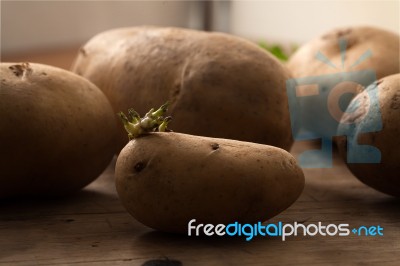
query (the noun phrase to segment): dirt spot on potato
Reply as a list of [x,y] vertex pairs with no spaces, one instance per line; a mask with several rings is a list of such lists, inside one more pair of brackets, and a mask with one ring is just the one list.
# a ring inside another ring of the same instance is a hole
[[350,34],[352,30],[350,29],[343,29],[345,30],[340,30],[336,33],[337,37],[337,38],[341,38],[342,37]]
[[333,45],[336,45],[338,50],[340,46],[337,46],[337,40],[342,39],[346,40],[346,50],[348,50],[355,45],[358,41],[355,35],[353,33],[352,35],[352,31],[351,27],[346,29],[342,29],[331,32],[328,33],[322,36],[322,40],[329,42]]
[[21,76],[22,76],[23,71],[21,65],[12,65],[14,66],[10,66],[9,69],[12,70],[13,74],[18,77]]
[[219,144],[217,143],[213,143],[212,145],[211,143],[211,148],[214,150],[218,150],[219,148]]
[[400,109],[400,94],[399,92],[397,93],[393,96],[392,101],[390,107],[392,109],[396,109],[394,110]]
[[30,67],[29,63],[23,63],[21,64],[20,64],[9,66],[9,68],[13,73],[16,77],[21,77],[25,75],[29,74],[33,71],[32,70]]
[[338,30],[332,33],[332,32],[329,33],[322,36],[322,39],[326,40],[333,39],[338,39],[350,34],[352,31],[352,29],[348,28],[349,29],[344,29]]
[[137,163],[136,163],[134,167],[134,170],[138,173],[142,171],[146,166],[146,163],[141,161]]

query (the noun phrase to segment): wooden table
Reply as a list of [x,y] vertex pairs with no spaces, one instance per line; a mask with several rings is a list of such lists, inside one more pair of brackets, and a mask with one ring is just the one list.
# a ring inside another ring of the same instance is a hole
[[[159,265],[179,265],[178,261],[185,265],[342,265],[350,264],[368,265],[398,265],[400,260],[400,200],[382,194],[364,185],[355,179],[336,155],[332,169],[304,169],[306,177],[306,187],[299,200],[288,209],[270,221],[315,223],[320,221],[324,223],[347,223],[354,227],[362,225],[379,225],[384,227],[384,237],[357,237],[353,235],[346,237],[290,237],[284,242],[275,237],[258,237],[247,243],[243,238],[217,238],[191,237],[167,234],[154,231],[135,221],[124,209],[119,201],[114,186],[113,176],[115,160],[111,163],[108,169],[94,182],[73,197],[51,201],[37,200],[0,201],[0,265],[143,265],[158,265],[153,260],[160,260],[165,263]],[[3,61],[21,62],[26,61],[48,64],[68,69],[77,53],[78,46],[69,48],[18,55],[3,55]],[[302,143],[294,144],[292,152],[295,156],[303,150],[313,148],[310,143]]]
[[[0,205],[0,265],[167,265],[339,265],[353,264],[366,265],[399,265],[400,257],[400,200],[382,194],[362,184],[352,176],[343,163],[335,156],[334,168],[328,169],[305,169],[306,185],[304,192],[295,204],[268,222],[295,222],[314,223],[320,221],[324,223],[347,223],[351,226],[372,225],[381,225],[384,229],[384,237],[359,236],[337,237],[290,237],[284,242],[278,237],[258,237],[249,242],[239,237],[192,237],[162,233],[154,231],[134,220],[124,209],[117,196],[113,178],[115,160],[98,179],[73,197],[55,200],[34,200],[2,201]],[[302,150],[310,148],[309,144],[297,142],[291,152],[296,155]],[[153,260],[158,260],[165,263],[158,264]]]

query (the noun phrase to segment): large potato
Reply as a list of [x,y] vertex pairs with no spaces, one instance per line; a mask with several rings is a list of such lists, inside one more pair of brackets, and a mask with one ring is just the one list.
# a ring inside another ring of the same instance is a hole
[[[111,30],[93,37],[81,50],[71,70],[94,82],[109,98],[115,112],[125,111],[132,106],[142,115],[153,106],[157,106],[169,100],[171,114],[174,119],[170,128],[176,131],[198,135],[228,138],[267,144],[289,149],[292,143],[288,105],[285,83],[289,76],[288,71],[271,55],[251,42],[230,35],[219,33],[212,33],[176,28],[136,27]],[[123,147],[128,139],[124,131],[121,127],[119,146]]]
[[[356,177],[366,184],[382,192],[395,196],[400,197],[400,95],[400,74],[396,74],[384,78],[378,81],[378,86],[373,85],[368,87],[365,91],[355,97],[347,109],[356,109],[356,111],[346,113],[343,117],[338,132],[341,135],[346,124],[355,123],[354,131],[350,132],[347,138],[340,138],[338,142],[339,151],[347,162],[347,147],[349,146],[355,150],[355,159],[361,158],[366,159],[370,158],[373,154],[355,145],[370,145],[379,149],[381,156],[381,163],[347,163],[348,167]],[[367,132],[381,123],[382,129],[375,132]],[[374,95],[378,95],[378,100],[374,100],[370,95]],[[375,109],[372,105],[379,106]],[[375,91],[373,94],[371,90]]]
[[34,196],[63,195],[78,190],[99,176],[109,163],[115,150],[116,125],[113,111],[106,97],[96,86],[83,78],[73,73],[50,66],[38,64],[32,64],[1,63],[0,68],[1,83],[0,96],[0,197],[21,196]]
[[187,232],[188,222],[192,219],[196,219],[198,223],[226,224],[237,221],[243,223],[253,223],[265,221],[286,209],[298,198],[304,187],[304,175],[292,156],[282,149],[270,146],[233,140],[203,137],[177,133],[161,133],[157,132],[140,137],[129,142],[119,155],[116,166],[116,188],[122,202],[130,214],[144,224],[155,229],[170,232]]
[[[332,30],[303,45],[290,59],[287,66],[295,78],[305,78],[314,77],[319,89],[318,96],[307,96],[300,99],[302,125],[307,129],[324,137],[331,137],[336,130],[341,113],[345,110],[351,99],[350,94],[356,95],[374,80],[376,74],[377,79],[400,72],[400,65],[399,60],[400,54],[399,35],[385,30],[372,27],[362,26],[364,27],[345,27]],[[323,60],[317,60],[316,54],[323,54],[335,67]],[[340,40],[344,41],[347,45],[342,47],[343,53],[340,48]],[[372,72],[359,72],[368,70]]]

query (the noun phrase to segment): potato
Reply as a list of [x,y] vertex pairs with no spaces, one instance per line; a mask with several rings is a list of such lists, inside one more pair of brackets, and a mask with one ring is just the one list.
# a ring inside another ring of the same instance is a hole
[[[343,116],[338,132],[339,135],[343,134],[345,124],[355,123],[354,131],[352,131],[349,138],[339,138],[338,145],[339,150],[344,159],[347,161],[347,141],[353,148],[355,144],[364,145],[370,145],[379,149],[381,156],[381,163],[349,163],[347,164],[352,173],[361,181],[375,189],[393,196],[400,197],[400,141],[399,137],[400,133],[400,74],[396,74],[384,78],[378,81],[378,86],[373,85],[368,87],[365,91],[358,95],[353,100],[347,108],[351,110],[354,108],[358,111],[351,112],[349,111]],[[372,155],[363,150],[356,146],[355,151],[356,159],[361,158],[370,158]],[[376,90],[379,99],[375,101],[368,96],[371,90]],[[382,122],[382,129],[375,132],[367,132],[375,125],[379,125],[380,121]],[[368,113],[373,111],[372,105],[379,105],[380,112]],[[358,109],[354,107],[360,106]]]
[[[286,68],[270,54],[251,42],[224,33],[212,33],[176,28],[135,27],[110,30],[93,37],[81,50],[71,70],[95,83],[109,98],[115,113],[133,106],[142,114],[153,106],[157,106],[169,99],[171,115],[174,119],[171,128],[175,131],[197,135],[235,139],[272,145],[289,150],[293,141],[291,136],[290,121],[285,85],[286,80],[290,77]],[[121,128],[119,145],[122,149],[127,140],[125,132]]]
[[237,221],[243,223],[253,223],[265,221],[286,209],[298,198],[304,188],[304,175],[294,159],[288,152],[276,147],[240,141],[196,136],[172,132],[168,133],[156,132],[135,139],[129,142],[118,156],[116,167],[116,188],[121,201],[132,216],[142,223],[152,228],[163,231],[183,233],[187,232],[188,222],[192,219],[196,219],[198,223],[226,224]]
[[0,96],[0,198],[19,196],[55,196],[64,195],[80,189],[96,178],[107,166],[111,160],[115,151],[116,125],[112,108],[103,93],[93,84],[76,74],[50,66],[30,63],[1,63],[0,68],[1,83]]
[[[300,103],[302,125],[307,129],[324,137],[332,137],[332,132],[336,132],[338,122],[340,119],[341,111],[345,110],[352,97],[341,97],[348,93],[347,96],[353,94],[353,96],[366,88],[356,85],[359,84],[366,86],[373,82],[374,75],[376,74],[377,79],[400,72],[399,53],[400,49],[399,40],[399,35],[385,30],[372,27],[345,27],[332,30],[313,40],[302,46],[290,59],[287,65],[289,69],[295,78],[317,77],[319,89],[319,96],[302,97]],[[336,68],[315,58],[318,53],[323,54]],[[344,55],[340,52],[339,39],[345,40],[347,44]],[[332,115],[334,108],[328,105],[336,105],[340,106],[339,117]],[[330,113],[335,120],[332,122],[323,111],[330,107]],[[333,100],[341,98],[342,102],[328,102],[328,97]],[[332,88],[331,84],[337,81],[338,83],[337,87]],[[373,71],[367,74],[356,71],[365,71],[368,70]],[[355,78],[356,82],[348,82],[351,77]],[[342,55],[344,60],[344,64],[342,67]],[[362,58],[366,59],[359,61],[358,60]],[[358,61],[360,63],[353,66]]]

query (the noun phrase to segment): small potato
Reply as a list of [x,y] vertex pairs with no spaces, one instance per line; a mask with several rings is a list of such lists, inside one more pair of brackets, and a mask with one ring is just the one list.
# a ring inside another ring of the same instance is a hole
[[266,220],[278,214],[290,206],[300,195],[304,186],[304,175],[294,159],[288,152],[276,147],[233,140],[203,137],[177,133],[167,133],[157,132],[137,138],[129,142],[121,152],[118,158],[116,166],[116,188],[122,202],[130,214],[140,222],[154,229],[169,232],[187,232],[187,224],[192,219],[196,219],[198,223],[222,223],[226,224],[232,222],[253,223]]
[[[378,86],[373,85],[368,87],[365,91],[355,97],[347,109],[351,109],[358,107],[354,112],[348,112],[343,117],[337,134],[342,135],[344,126],[349,123],[356,123],[354,130],[348,139],[339,138],[338,143],[339,151],[347,162],[347,148],[349,144],[353,148],[355,144],[364,145],[370,145],[379,149],[381,156],[381,163],[349,163],[347,164],[352,173],[360,180],[366,184],[380,191],[396,197],[400,197],[400,100],[400,74],[395,74],[384,78],[378,81]],[[356,158],[367,158],[373,156],[362,149],[355,152]],[[379,99],[374,102],[367,94],[372,90],[376,90]],[[379,124],[381,120],[382,124],[382,129],[375,132],[368,132],[371,126]],[[379,104],[380,115],[377,113],[368,114],[372,109],[373,104]]]
[[[357,27],[344,27],[331,30],[303,45],[296,53],[291,56],[287,65],[292,75],[296,78],[305,78],[316,77],[319,89],[317,96],[313,95],[301,98],[300,105],[301,115],[301,124],[304,128],[321,136],[331,138],[336,131],[341,112],[345,110],[351,99],[368,85],[376,79],[400,72],[400,38],[398,34],[374,27],[359,26]],[[333,115],[336,105],[340,107],[338,118]],[[325,55],[326,60],[319,60],[315,57],[319,54]],[[341,40],[344,45],[341,51],[340,44]],[[327,107],[330,113],[327,118]],[[352,82],[354,77],[357,82]],[[331,86],[337,82],[337,86]]]
[[[98,86],[110,100],[115,112],[134,106],[139,113],[143,113],[153,106],[157,106],[168,100],[170,104],[170,115],[174,118],[172,127],[174,131],[196,135],[240,140],[272,145],[289,150],[293,142],[286,90],[286,82],[290,77],[288,70],[274,57],[252,42],[227,34],[176,28],[136,27],[115,29],[101,33],[89,40],[82,48],[71,70],[88,79]],[[123,149],[127,140],[125,132],[120,128],[119,135],[119,148]]]
[[71,72],[45,65],[29,63],[0,63],[1,84],[0,91],[0,198],[6,197],[29,196],[60,196],[76,191],[94,180],[107,166],[111,160],[115,151],[115,140],[116,132],[115,115],[106,97],[96,86],[87,80]]

